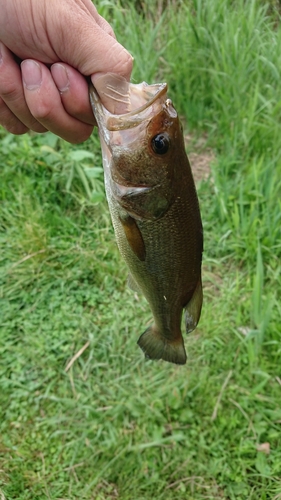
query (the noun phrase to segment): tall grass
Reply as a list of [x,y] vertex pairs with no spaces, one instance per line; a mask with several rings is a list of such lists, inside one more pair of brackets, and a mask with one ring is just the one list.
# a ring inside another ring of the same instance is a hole
[[135,342],[150,320],[150,312],[143,298],[134,296],[126,287],[126,271],[117,251],[103,190],[99,144],[95,135],[85,144],[73,147],[50,134],[15,137],[0,131],[0,498],[23,500],[59,499],[112,500],[190,499],[261,500],[281,498],[281,450],[280,429],[281,293],[280,280],[281,232],[280,101],[281,34],[277,2],[230,0],[197,0],[133,2],[100,0],[96,4],[100,12],[113,24],[117,37],[135,57],[134,82],[167,80],[173,101],[183,120],[184,129],[196,137],[204,136],[214,152],[210,179],[202,181],[198,189],[205,234],[205,247],[203,268],[204,306],[198,329],[186,339],[188,358],[186,367],[175,367],[166,363],[145,362]]

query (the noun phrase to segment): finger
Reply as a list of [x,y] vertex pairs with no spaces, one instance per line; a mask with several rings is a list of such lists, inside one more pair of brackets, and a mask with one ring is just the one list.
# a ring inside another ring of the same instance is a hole
[[82,122],[68,114],[63,105],[60,94],[53,80],[51,73],[46,66],[36,61],[28,59],[21,63],[25,99],[31,113],[39,123],[40,123],[48,130],[61,137],[67,141],[73,143],[77,143],[85,141],[91,134],[93,126]]
[[110,113],[115,114],[122,114],[130,112],[130,85],[128,81],[122,76],[111,73],[107,73],[105,74],[96,74],[91,77],[92,82],[95,88],[98,93],[102,103],[107,109]]
[[26,133],[29,129],[13,114],[4,101],[0,97],[0,124],[9,132],[16,135],[20,135]]
[[116,37],[112,27],[111,26],[102,16],[99,16],[98,23],[101,28],[108,34],[115,39],[116,39]]
[[112,30],[97,12],[91,0],[61,0],[60,2],[43,0],[39,2],[34,0],[28,2],[32,8],[32,16],[28,16],[28,10],[24,2],[17,0],[16,10],[4,8],[7,2],[2,1],[3,7],[1,11],[1,37],[6,40],[6,44],[21,60],[32,59],[51,64],[62,61],[79,70],[81,74],[88,76],[98,73],[105,73],[110,72],[118,74],[124,77],[129,81],[132,69],[133,59],[123,46],[116,41]]
[[[55,51],[59,59],[78,69],[84,75],[89,76],[95,73],[105,73],[109,72],[119,74],[129,80],[132,70],[133,58],[125,48],[120,44],[116,40],[112,35],[112,31],[108,32],[108,27],[103,23],[103,28],[98,24],[102,22],[102,18],[99,16],[98,21],[88,12],[82,9],[75,9],[75,17],[72,9],[63,9],[63,4],[58,4],[58,9],[52,13],[52,19],[49,24],[50,28],[49,38],[56,41]],[[61,15],[57,10],[62,9]],[[63,18],[63,27],[61,24]],[[68,25],[68,29],[64,28]]]
[[[13,128],[15,126],[19,130],[25,130],[25,127],[37,132],[42,132],[46,131],[42,125],[36,121],[30,112],[26,103],[23,90],[20,68],[15,61],[11,52],[0,42],[1,57],[0,68],[0,96],[12,114],[7,113],[9,112],[3,107],[2,111],[5,115],[5,120],[8,120],[9,125],[8,126]],[[18,121],[23,123],[23,127],[20,127]],[[2,116],[1,114],[0,122],[2,123]],[[13,114],[15,118],[11,118]]]
[[103,30],[107,33],[114,38],[116,38],[113,29],[109,23],[100,15],[91,0],[83,0],[84,8],[85,11],[90,14],[90,15]]
[[90,104],[89,99],[89,93],[88,84],[85,78],[75,69],[64,63],[57,63],[51,66],[51,73],[54,81],[59,91],[64,108],[68,114],[82,122],[92,125],[96,124]]

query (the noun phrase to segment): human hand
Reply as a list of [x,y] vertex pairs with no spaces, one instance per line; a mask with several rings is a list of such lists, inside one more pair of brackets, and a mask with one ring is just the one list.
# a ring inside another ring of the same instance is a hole
[[[116,41],[112,28],[98,13],[91,0],[17,0],[0,0],[0,124],[13,134],[22,134],[30,130],[41,132],[49,130],[71,143],[82,142],[90,136],[95,122],[89,102],[88,84],[84,76],[90,76],[94,84],[100,74],[109,72],[118,74],[129,80],[132,68],[132,56]],[[14,56],[22,60],[20,66]]]

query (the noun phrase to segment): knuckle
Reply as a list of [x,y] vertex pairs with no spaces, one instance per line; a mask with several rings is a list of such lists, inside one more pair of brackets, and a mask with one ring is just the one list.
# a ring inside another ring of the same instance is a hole
[[41,103],[38,103],[36,109],[32,110],[32,114],[37,121],[41,122],[48,121],[50,117],[52,114],[52,108],[46,104],[43,103],[43,102],[39,102]]
[[93,127],[85,127],[85,128],[75,135],[74,135],[67,141],[73,144],[78,144],[86,141],[90,136],[92,132]]
[[20,135],[25,133],[28,131],[28,127],[17,118],[10,110],[7,106],[4,100],[0,97],[0,123],[6,130],[14,135]]
[[30,129],[20,122],[15,120],[16,121],[10,121],[3,124],[3,127],[10,133],[14,135],[22,135],[26,133]]
[[0,94],[3,100],[6,101],[12,102],[17,100],[18,98],[18,89],[13,86],[15,85],[6,83],[0,79]]
[[43,133],[47,131],[47,129],[40,123],[36,121],[35,121],[31,124],[30,125],[29,129],[37,133]]

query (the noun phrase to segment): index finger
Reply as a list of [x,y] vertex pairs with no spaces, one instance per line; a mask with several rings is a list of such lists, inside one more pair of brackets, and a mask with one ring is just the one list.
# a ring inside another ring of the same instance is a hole
[[[24,87],[24,93],[26,102],[31,113],[36,119],[41,124],[48,130],[59,136],[65,140],[72,143],[77,143],[85,141],[90,135],[93,129],[93,125],[85,123],[74,117],[68,114],[63,105],[59,91],[56,86],[49,69],[43,64],[37,61],[31,60],[26,60],[21,63]],[[34,81],[34,76],[41,76],[37,80],[36,84],[31,82]]]

